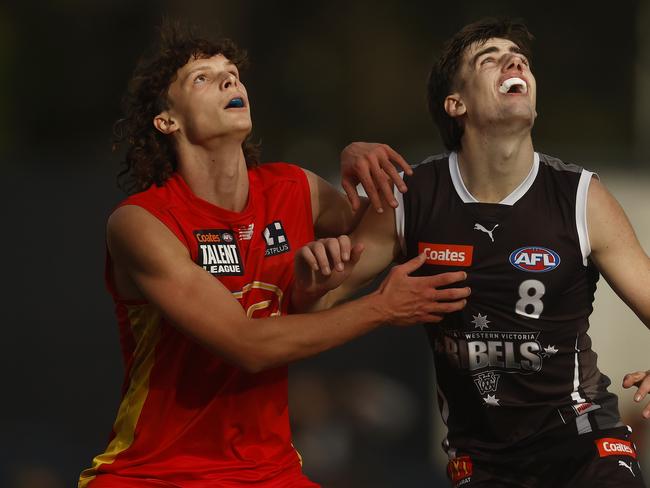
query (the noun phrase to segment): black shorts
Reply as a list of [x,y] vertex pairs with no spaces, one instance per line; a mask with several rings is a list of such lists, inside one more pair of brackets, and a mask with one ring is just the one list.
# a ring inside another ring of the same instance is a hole
[[613,487],[638,488],[646,488],[637,458],[636,449],[630,439],[630,432],[626,426],[576,435],[570,437],[551,435],[545,437],[531,446],[523,448],[515,448],[489,453],[474,452],[460,453],[448,463],[447,473],[454,487],[473,488],[477,487],[504,488],[583,488]]

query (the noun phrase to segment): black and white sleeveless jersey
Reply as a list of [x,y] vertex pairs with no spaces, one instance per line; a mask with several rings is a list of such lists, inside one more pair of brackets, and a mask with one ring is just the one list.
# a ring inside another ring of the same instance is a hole
[[428,260],[416,274],[426,275],[459,270],[466,270],[472,292],[465,309],[449,315],[439,324],[426,325],[434,356],[440,410],[449,433],[443,444],[452,458],[457,451],[494,450],[534,441],[536,437],[557,426],[572,424],[577,434],[621,425],[615,395],[606,390],[611,381],[599,372],[587,333],[598,273],[589,259],[590,249],[586,220],[587,191],[593,173],[545,155],[535,153],[533,167],[523,183],[499,204],[479,203],[467,190],[460,175],[456,153],[429,158],[414,168],[413,176],[404,178],[410,190],[403,195],[396,191],[396,197],[403,200],[396,212],[398,232],[408,259],[424,251]]

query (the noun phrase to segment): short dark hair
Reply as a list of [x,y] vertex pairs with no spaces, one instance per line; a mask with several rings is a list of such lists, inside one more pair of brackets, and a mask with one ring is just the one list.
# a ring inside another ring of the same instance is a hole
[[[238,48],[234,42],[228,39],[211,40],[197,36],[191,27],[170,21],[162,21],[159,42],[153,53],[140,59],[128,84],[127,91],[122,102],[123,116],[113,125],[114,150],[124,146],[126,150],[125,158],[122,163],[123,167],[118,176],[118,186],[129,194],[144,190],[153,184],[160,186],[168,179],[177,168],[177,160],[174,145],[170,136],[163,134],[153,126],[154,117],[169,107],[168,90],[177,75],[177,71],[192,58],[208,58],[218,54],[223,55],[240,69],[247,67],[246,52]],[[258,165],[259,146],[252,144],[248,137],[242,146],[247,166]]]
[[475,43],[483,43],[491,38],[498,38],[507,39],[515,43],[530,62],[531,52],[531,43],[534,38],[522,21],[513,19],[489,17],[467,25],[448,40],[443,47],[442,53],[431,69],[427,84],[428,106],[431,115],[439,130],[445,146],[448,150],[459,150],[464,129],[458,121],[447,114],[444,105],[445,98],[456,88],[457,80],[463,56],[466,50]]

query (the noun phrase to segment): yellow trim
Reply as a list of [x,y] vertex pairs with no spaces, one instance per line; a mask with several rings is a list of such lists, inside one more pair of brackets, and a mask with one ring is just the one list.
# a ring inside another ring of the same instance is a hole
[[159,339],[160,327],[160,313],[149,305],[128,306],[128,317],[136,343],[129,387],[120,405],[113,429],[116,435],[103,453],[95,457],[91,467],[82,472],[79,479],[78,488],[85,488],[95,477],[100,465],[113,463],[118,455],[130,447],[133,442],[135,429],[145,401],[148,395],[150,374],[155,362],[155,350]]
[[298,457],[299,463],[302,468],[303,465],[303,458],[300,452],[298,451],[292,441],[291,446],[294,450],[296,453]]
[[[252,289],[261,289],[275,293],[278,298],[278,311],[271,314],[271,316],[277,316],[281,315],[281,310],[283,295],[283,291],[276,285],[254,280],[253,282],[245,284],[240,291],[232,292],[234,297],[239,300],[243,299],[244,294],[248,292]],[[269,299],[265,301],[259,302],[252,305],[246,310],[247,317],[251,318],[255,311],[266,308],[272,303]]]
[[271,305],[271,300],[264,300],[266,301],[258,302],[250,306],[246,311],[247,317],[251,318],[254,312],[258,310],[267,308]]

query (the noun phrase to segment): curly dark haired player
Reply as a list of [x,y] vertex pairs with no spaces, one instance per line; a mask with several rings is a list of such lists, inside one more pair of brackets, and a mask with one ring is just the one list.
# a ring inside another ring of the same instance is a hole
[[[440,325],[427,329],[435,361],[439,406],[449,433],[442,444],[449,456],[448,473],[454,486],[517,487],[644,487],[629,428],[620,422],[616,396],[608,391],[609,379],[599,371],[587,331],[599,272],[646,325],[650,327],[650,263],[621,207],[592,172],[533,150],[531,132],[536,116],[536,84],[530,65],[530,34],[524,24],[506,19],[487,19],[466,26],[448,41],[429,78],[429,107],[449,152],[428,159],[411,169],[389,148],[381,144],[352,143],[342,154],[344,187],[356,206],[355,184],[361,180],[375,207],[392,206],[396,212],[367,212],[351,238],[366,245],[365,253],[347,281],[320,300],[321,305],[336,301],[401,256],[408,258],[425,252],[426,264],[416,272],[422,276],[449,270],[466,270],[472,293],[464,310],[446,315]],[[650,372],[627,374],[624,387],[638,386],[635,401],[641,401],[650,389]],[[406,168],[403,182],[391,162]],[[650,418],[650,405],[646,406],[642,416]],[[391,179],[403,193],[391,190]],[[327,292],[326,282],[321,282],[321,294]]]
[[[79,487],[304,487],[317,486],[302,474],[300,457],[292,445],[288,419],[287,363],[326,350],[387,322],[406,326],[422,320],[437,321],[444,312],[462,309],[466,288],[436,291],[435,287],[458,281],[465,273],[452,273],[431,278],[407,276],[425,261],[418,256],[386,279],[382,291],[323,313],[286,316],[291,297],[311,292],[293,277],[294,253],[317,235],[339,235],[355,224],[355,215],[344,196],[314,174],[287,163],[256,164],[255,149],[245,141],[251,130],[250,101],[238,70],[245,58],[231,41],[208,42],[170,25],[163,28],[159,50],[138,65],[125,100],[125,118],[117,124],[117,138],[127,147],[122,183],[135,193],[119,204],[108,220],[106,280],[116,306],[126,373],[122,399],[108,446],[80,476]],[[333,272],[337,279],[346,278],[363,249],[348,246]],[[350,242],[342,237],[343,248]]]

